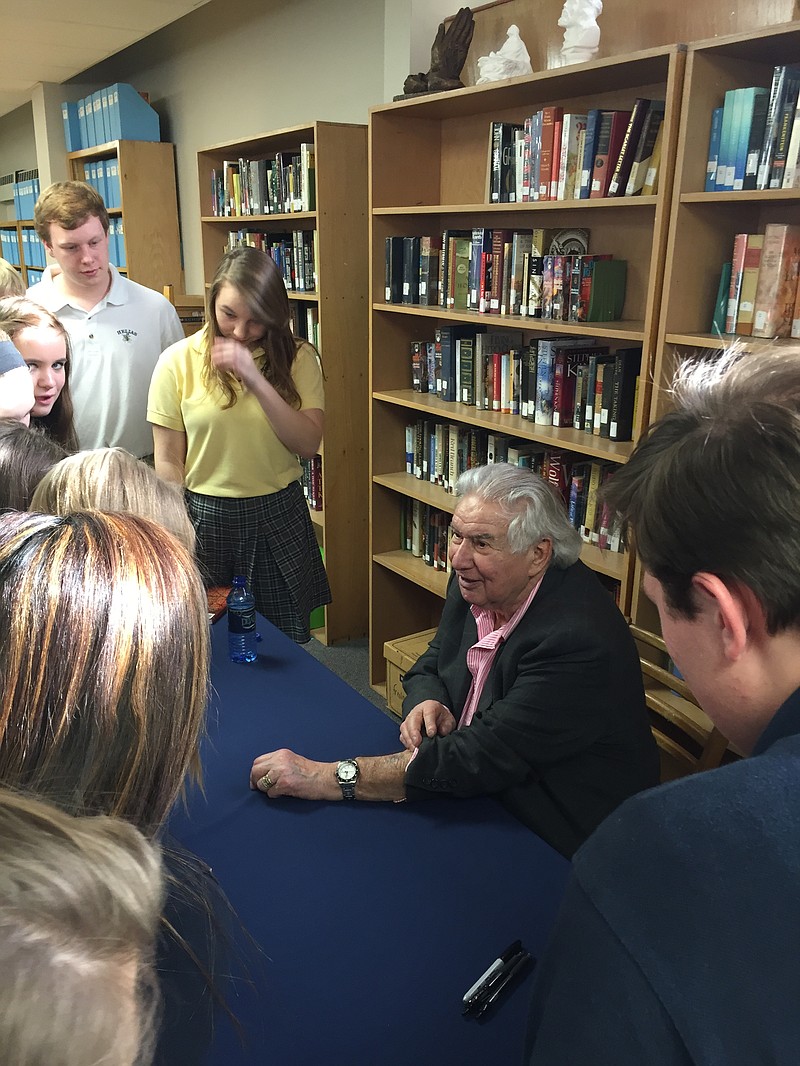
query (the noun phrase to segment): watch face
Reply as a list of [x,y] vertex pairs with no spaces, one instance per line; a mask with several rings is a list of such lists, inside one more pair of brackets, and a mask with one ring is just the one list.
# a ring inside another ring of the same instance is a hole
[[354,781],[358,775],[358,769],[355,763],[351,762],[343,762],[339,764],[337,774],[338,779],[342,782],[348,783]]

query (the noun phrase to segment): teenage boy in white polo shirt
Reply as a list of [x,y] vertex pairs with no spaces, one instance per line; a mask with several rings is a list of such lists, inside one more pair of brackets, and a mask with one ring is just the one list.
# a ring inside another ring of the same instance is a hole
[[28,296],[56,314],[70,335],[72,358],[70,385],[74,404],[74,421],[81,449],[119,445],[139,457],[153,452],[151,429],[146,420],[146,400],[152,372],[161,351],[185,336],[175,309],[161,294],[127,279],[109,263],[107,210],[100,195],[85,182],[56,182],[43,191],[35,205],[34,220],[37,233],[60,269],[55,275],[49,267],[42,281],[29,289]]

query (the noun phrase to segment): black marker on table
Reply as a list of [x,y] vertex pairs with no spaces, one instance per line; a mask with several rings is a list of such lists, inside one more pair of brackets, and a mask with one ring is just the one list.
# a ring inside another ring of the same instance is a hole
[[496,959],[463,996],[463,1013],[470,1013],[483,996],[487,994],[492,983],[522,950],[522,943],[518,940],[513,943]]
[[533,958],[527,951],[521,951],[497,978],[492,984],[486,996],[482,997],[476,1005],[475,1017],[480,1017],[490,1007],[509,984],[525,969]]

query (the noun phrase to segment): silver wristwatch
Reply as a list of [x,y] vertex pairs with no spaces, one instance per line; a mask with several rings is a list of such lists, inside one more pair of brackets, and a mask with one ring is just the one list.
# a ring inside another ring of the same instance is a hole
[[355,799],[355,792],[356,782],[360,772],[358,764],[355,759],[347,759],[339,762],[336,768],[335,775],[345,800],[351,800]]

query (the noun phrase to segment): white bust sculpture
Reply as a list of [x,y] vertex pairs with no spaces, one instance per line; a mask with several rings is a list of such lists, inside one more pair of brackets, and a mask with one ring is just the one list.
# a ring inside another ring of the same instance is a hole
[[558,22],[565,30],[561,54],[563,65],[590,61],[598,51],[600,31],[595,19],[602,13],[603,7],[601,0],[566,0]]
[[491,51],[488,56],[479,57],[477,61],[479,75],[477,85],[532,73],[532,69],[529,54],[520,36],[519,30],[516,25],[511,25],[508,30],[506,40],[497,52]]

